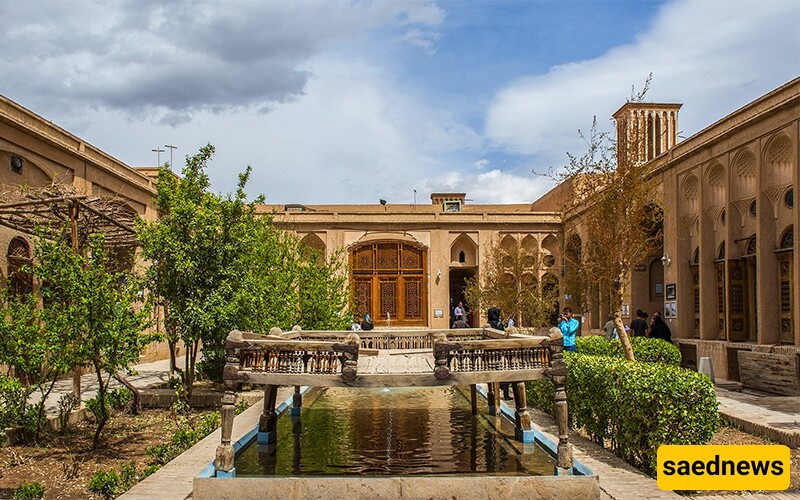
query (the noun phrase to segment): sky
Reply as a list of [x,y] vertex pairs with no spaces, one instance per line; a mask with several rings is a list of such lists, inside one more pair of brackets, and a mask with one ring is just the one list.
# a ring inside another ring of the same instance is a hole
[[[208,169],[214,192],[233,191],[239,172],[252,165],[248,195],[265,194],[268,203],[338,204],[363,203],[430,203],[430,192],[464,192],[473,203],[530,203],[553,187],[552,174],[568,163],[567,152],[580,155],[586,148],[577,131],[588,129],[596,115],[600,129],[612,130],[611,115],[653,74],[645,101],[684,103],[679,116],[680,135],[686,138],[764,94],[800,76],[800,2],[796,0],[477,1],[337,0],[271,1],[29,0],[0,2],[0,93],[37,113],[129,165],[152,166],[159,162],[154,149],[173,144],[176,170],[203,145],[212,143],[217,151]],[[169,162],[169,150],[159,157]]]

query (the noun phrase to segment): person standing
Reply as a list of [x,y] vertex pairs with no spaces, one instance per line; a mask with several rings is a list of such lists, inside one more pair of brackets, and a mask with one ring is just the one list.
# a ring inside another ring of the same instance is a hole
[[456,320],[463,319],[464,311],[463,306],[463,302],[459,301],[459,302],[454,311],[455,318]]
[[644,314],[642,310],[638,309],[636,313],[636,318],[632,321],[630,325],[630,329],[633,333],[633,337],[642,337],[646,336],[646,332],[648,327],[646,320],[644,318]]
[[666,341],[671,343],[671,332],[669,327],[663,319],[660,314],[653,314],[653,323],[650,334],[650,338],[658,338]]
[[576,338],[579,327],[579,321],[573,317],[572,309],[569,307],[565,307],[559,321],[559,328],[562,332],[565,351],[577,352],[576,343]]
[[604,326],[605,334],[605,338],[610,341],[618,339],[618,334],[616,330],[616,325],[614,319],[614,315],[612,314],[608,316],[608,321]]

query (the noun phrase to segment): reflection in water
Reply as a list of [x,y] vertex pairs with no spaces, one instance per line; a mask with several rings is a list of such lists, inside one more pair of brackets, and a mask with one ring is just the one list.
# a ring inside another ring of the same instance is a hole
[[237,476],[288,475],[386,475],[472,473],[515,474],[553,474],[553,461],[545,452],[539,449],[533,462],[526,454],[523,465],[515,449],[509,446],[483,415],[472,417],[469,402],[460,392],[448,387],[417,389],[372,389],[328,388],[308,407],[303,408],[301,417],[281,416],[278,422],[278,441],[270,445],[250,446],[236,460]]

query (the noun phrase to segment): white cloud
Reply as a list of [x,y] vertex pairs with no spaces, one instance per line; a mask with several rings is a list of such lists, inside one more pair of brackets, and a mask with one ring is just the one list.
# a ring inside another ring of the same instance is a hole
[[683,102],[679,125],[686,137],[761,95],[794,78],[800,73],[800,30],[796,27],[800,14],[800,2],[777,0],[761,2],[702,0],[680,0],[662,6],[651,28],[642,34],[631,44],[615,48],[597,58],[553,67],[546,74],[517,79],[497,93],[488,109],[485,127],[485,135],[500,147],[515,153],[535,156],[543,171],[549,166],[564,166],[566,151],[581,153],[586,147],[577,137],[577,129],[588,129],[594,114],[603,128],[610,128],[609,118],[630,96],[631,85],[641,86],[650,71],[654,74],[651,90],[645,97],[646,101]]

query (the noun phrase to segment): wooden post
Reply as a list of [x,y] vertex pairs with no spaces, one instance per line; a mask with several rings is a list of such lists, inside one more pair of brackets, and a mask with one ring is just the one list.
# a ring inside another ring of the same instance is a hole
[[477,398],[477,391],[476,384],[470,384],[471,407],[472,416],[478,414]]
[[[79,253],[77,217],[78,219],[79,207],[77,200],[72,200],[70,210],[70,232],[72,250],[77,256]],[[73,370],[72,377],[72,391],[73,395],[76,399],[79,409],[83,406],[81,398],[81,370],[79,366]]]
[[449,350],[446,348],[447,340],[445,333],[441,332],[437,332],[434,336],[433,342],[434,360],[435,358],[434,375],[437,380],[446,380],[450,378],[450,371],[447,365],[449,353]]
[[547,372],[555,387],[555,413],[559,437],[557,453],[557,465],[559,474],[569,475],[573,465],[573,451],[568,439],[568,431],[569,427],[567,398],[565,389],[566,375],[566,367],[563,358],[563,336],[558,328],[552,328],[548,344],[550,351],[550,361],[551,367]]
[[499,406],[499,395],[495,391],[495,383],[489,382],[487,385],[487,399],[489,414],[493,416],[497,414],[497,409]]
[[238,376],[239,360],[235,353],[235,349],[226,349],[227,353],[226,358],[226,364],[224,370],[224,380],[226,391],[222,399],[221,420],[221,442],[216,451],[216,456],[214,462],[216,477],[235,477],[234,456],[234,452],[231,442],[232,431],[235,414],[235,390],[238,383]]
[[358,352],[360,347],[360,338],[355,332],[350,332],[345,339],[346,347],[343,351],[344,357],[344,362],[341,376],[344,381],[351,382],[357,378]]
[[302,402],[302,396],[300,390],[300,386],[294,386],[293,402],[293,406],[291,412],[291,416],[294,417],[300,416],[301,412]]
[[263,402],[263,409],[259,421],[259,428],[257,440],[258,444],[269,444],[276,441],[277,416],[276,410],[276,402],[278,386],[274,385],[266,385]]
[[532,429],[530,415],[527,409],[526,398],[525,382],[515,382],[513,385],[514,400],[516,409],[515,414],[515,420],[517,429],[524,431]]

